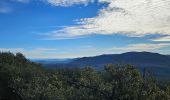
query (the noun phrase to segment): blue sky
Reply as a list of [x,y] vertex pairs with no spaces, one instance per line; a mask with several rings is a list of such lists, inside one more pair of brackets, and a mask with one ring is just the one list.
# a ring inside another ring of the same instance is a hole
[[92,56],[104,54],[116,53],[120,53],[134,51],[144,51],[157,52],[163,54],[170,54],[170,14],[168,13],[170,10],[169,4],[170,0],[151,0],[152,2],[148,0],[135,1],[133,0],[116,0],[118,1],[110,0],[0,0],[0,50],[2,51],[21,52],[29,58],[70,58],[86,56]]

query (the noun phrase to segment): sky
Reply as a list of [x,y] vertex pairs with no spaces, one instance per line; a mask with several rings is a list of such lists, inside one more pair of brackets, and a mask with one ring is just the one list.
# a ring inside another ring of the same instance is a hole
[[9,51],[15,53],[19,52],[23,53],[26,57],[31,58],[71,58],[88,56],[92,56],[104,54],[117,54],[127,52],[137,51],[139,52],[144,51],[153,52],[170,55],[170,0],[0,0],[0,51],[4,52]]

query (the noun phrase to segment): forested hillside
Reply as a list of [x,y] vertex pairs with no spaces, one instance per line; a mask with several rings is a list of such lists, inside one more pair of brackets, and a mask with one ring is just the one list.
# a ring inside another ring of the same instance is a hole
[[158,78],[162,80],[170,80],[170,56],[157,53],[147,52],[126,52],[128,53],[116,54],[111,54],[95,56],[90,57],[86,57],[70,59],[42,59],[32,60],[33,62],[40,63],[45,67],[50,68],[61,68],[66,67],[64,68],[76,67],[80,67],[91,66],[96,69],[99,70],[103,70],[103,66],[107,64],[131,64],[133,65],[142,72],[145,69],[149,70],[153,72],[156,78]]
[[103,66],[105,71],[97,71],[94,69],[89,67],[79,68],[69,68],[47,69],[43,68],[40,64],[33,63],[27,59],[20,53],[14,54],[7,52],[2,52],[0,55],[0,100],[170,100],[170,86],[169,82],[161,81],[158,82],[152,73],[148,70],[144,70],[142,75],[134,66],[126,64],[121,65],[117,64],[117,65],[110,64]]

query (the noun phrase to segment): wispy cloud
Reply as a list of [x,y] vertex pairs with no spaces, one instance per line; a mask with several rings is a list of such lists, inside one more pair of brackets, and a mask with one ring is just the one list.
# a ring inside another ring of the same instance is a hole
[[0,13],[8,13],[13,11],[13,7],[11,6],[14,2],[23,3],[27,3],[31,0],[1,0],[0,3]]
[[24,3],[27,3],[32,0],[11,0],[11,1]]
[[[93,3],[95,0],[35,0],[36,2],[43,2],[43,3],[46,3],[53,6],[69,7],[74,5],[85,5],[85,6],[88,5],[89,3]],[[15,2],[27,4],[26,3],[30,3],[30,2],[34,1],[34,0],[2,0],[0,1],[0,13],[8,13],[8,12],[11,12],[13,10],[12,7],[9,5],[10,4],[14,3]]]
[[158,49],[161,49],[165,47],[169,47],[170,45],[170,43],[166,43],[152,44],[146,44],[142,43],[140,44],[131,44],[124,47],[114,47],[107,50],[109,51],[113,51],[122,52],[137,51],[146,51],[155,52],[160,50]]
[[36,48],[32,49],[18,48],[0,48],[0,51],[4,52],[8,52],[17,53],[19,52],[24,54],[26,57],[31,58],[49,58],[47,57],[53,58],[55,55],[55,57],[57,56],[52,53],[53,52],[55,51],[56,53],[57,49],[53,48]]
[[[59,6],[68,7],[74,5],[80,5],[78,4],[89,5],[87,4],[95,2],[95,0],[35,0],[35,1],[40,2],[45,2],[50,4],[54,6]],[[26,3],[34,1],[32,0],[3,0],[1,1],[12,2],[17,2]]]
[[12,11],[12,9],[8,7],[0,7],[0,13],[8,13]]
[[152,44],[148,44],[141,43],[137,44],[131,44],[124,46],[119,47],[115,46],[110,47],[106,48],[92,48],[91,46],[91,50],[89,47],[86,51],[86,49],[83,50],[85,54],[88,54],[83,56],[92,56],[104,54],[118,54],[126,52],[133,52],[131,51],[140,52],[146,51],[149,52],[158,52],[162,51],[160,52],[166,54],[168,53],[168,55],[170,51],[163,52],[165,51],[163,49],[170,46],[170,43],[166,43]]
[[12,9],[9,7],[5,1],[6,0],[2,0],[0,3],[0,13],[6,13],[11,12]]
[[[31,58],[74,58],[78,57],[93,56],[104,54],[117,54],[127,52],[136,51],[140,52],[141,51],[158,52],[162,50],[162,49],[170,46],[170,43],[160,43],[158,44],[130,44],[126,46],[119,47],[113,46],[114,47],[101,48],[97,48],[93,46],[88,45],[79,47],[75,47],[74,49],[70,49],[64,50],[53,48],[34,48],[30,49],[20,48],[0,48],[0,52],[1,51],[9,52],[8,51],[15,53],[19,52],[23,53],[26,57]],[[164,53],[170,53],[170,51],[165,51],[167,52],[161,52]]]
[[79,4],[88,5],[90,3],[92,3],[96,0],[44,0],[47,2],[52,5],[57,6],[62,6],[66,7]]
[[152,39],[152,41],[163,42],[170,42],[170,36],[163,36],[165,37],[155,38],[157,39]]
[[77,25],[71,26],[66,27],[62,29],[49,32],[49,39],[67,39],[72,38],[79,37],[92,34],[102,34],[106,35],[111,34],[121,34],[129,36],[135,36],[139,37],[151,34],[158,34],[169,35],[170,33],[170,8],[169,3],[170,5],[170,0],[98,0],[99,3],[107,2],[108,3],[108,7],[99,10],[99,14],[96,17],[90,18],[77,19]]

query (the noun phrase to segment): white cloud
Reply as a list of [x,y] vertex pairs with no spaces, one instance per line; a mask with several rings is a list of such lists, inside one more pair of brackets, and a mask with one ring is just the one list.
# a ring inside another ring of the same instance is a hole
[[166,43],[152,44],[147,44],[141,43],[143,44],[131,44],[124,47],[114,47],[109,49],[109,51],[113,51],[114,50],[115,51],[122,52],[137,51],[147,51],[154,52],[155,51],[156,53],[157,49],[159,52],[159,49],[170,46],[170,43]]
[[110,47],[106,48],[102,47],[103,48],[97,48],[92,46],[88,46],[82,47],[82,50],[79,46],[79,48],[74,48],[72,51],[64,52],[60,54],[58,54],[61,58],[65,57],[63,58],[70,58],[81,57],[94,56],[104,54],[118,54],[122,53],[135,51],[136,52],[141,52],[145,51],[150,52],[155,52],[165,54],[169,54],[170,52],[170,50],[165,51],[164,48],[166,48],[170,46],[170,43],[166,43],[152,44],[146,44],[143,43],[139,44],[130,44],[126,46],[117,47],[117,46]]
[[65,6],[66,7],[74,5],[81,4],[87,5],[88,3],[92,3],[95,1],[93,0],[43,0],[46,1],[51,4],[55,6]]
[[86,52],[84,51],[86,55],[84,56],[92,56],[104,54],[118,54],[128,52],[133,52],[131,51],[137,52],[141,52],[145,51],[150,52],[155,52],[165,54],[169,54],[170,52],[170,50],[165,50],[164,48],[170,47],[170,43],[166,43],[152,44],[147,44],[142,43],[138,44],[130,44],[126,46],[117,47],[115,46],[108,48],[93,48],[90,50],[89,48]]
[[170,36],[163,36],[165,37],[155,38],[157,39],[152,39],[152,41],[165,42],[170,42]]
[[18,48],[0,48],[0,52],[1,51],[9,52],[8,51],[15,53],[19,52],[24,54],[26,57],[31,58],[74,58],[78,57],[93,56],[104,54],[117,54],[127,52],[135,51],[142,52],[140,51],[156,52],[165,54],[169,54],[170,53],[169,49],[168,51],[166,51],[162,48],[170,47],[170,43],[160,43],[158,44],[130,44],[126,46],[118,47],[115,46],[106,48],[97,48],[89,45],[78,47],[74,47],[74,49],[69,48],[65,50],[58,49],[54,48],[34,48],[30,49]]
[[101,9],[100,8],[99,14],[95,17],[91,18],[87,18],[79,19],[78,18],[77,25],[73,26],[69,26],[62,29],[51,32],[49,32],[49,38],[57,39],[72,38],[86,35],[95,34],[102,34],[106,35],[111,34],[121,34],[129,36],[135,36],[139,37],[140,36],[144,36],[150,34],[157,34],[170,35],[170,6],[170,0],[99,0],[98,3],[109,2],[108,7]]
[[[96,0],[36,0],[34,1],[41,2],[45,2],[50,4],[54,6],[59,6],[68,7],[74,5],[80,5],[78,4],[89,5],[87,4],[92,3]],[[27,3],[35,0],[8,0],[11,1],[16,2]]]
[[56,55],[55,55],[51,52],[58,50],[54,48],[37,48],[31,49],[17,48],[0,48],[0,51],[4,52],[8,52],[17,53],[19,52],[24,54],[26,57],[31,58],[46,58],[55,56],[56,57]]
[[[35,0],[37,3],[38,2],[48,3],[49,4],[55,6],[69,7],[75,5],[80,5],[81,4],[86,6],[87,5],[90,3],[92,3],[96,0]],[[33,0],[1,0],[0,3],[0,13],[5,13],[13,11],[12,10],[12,7],[8,4],[12,4],[13,2],[24,3],[28,3],[33,1],[35,1]]]
[[[81,57],[86,56],[94,56],[104,54],[118,54],[122,53],[135,51],[136,52],[141,52],[145,51],[150,52],[155,52],[165,54],[169,54],[170,52],[170,51],[163,52],[166,51],[163,49],[170,46],[170,43],[166,43],[152,44],[147,44],[141,43],[139,44],[131,44],[124,46],[119,47],[115,46],[110,47],[106,48],[97,48],[93,47],[85,49],[82,50],[82,51],[76,51],[77,54],[79,54],[79,52],[80,52],[84,55],[81,55]],[[83,51],[83,53],[81,52]]]

